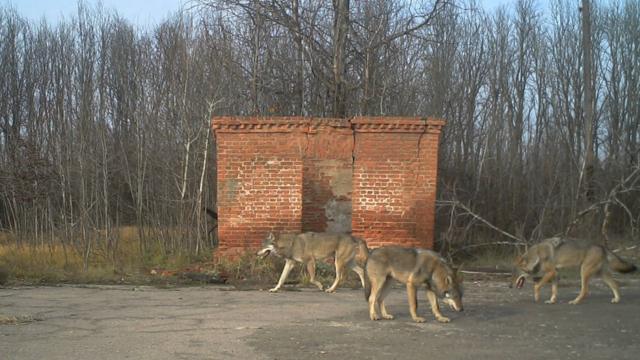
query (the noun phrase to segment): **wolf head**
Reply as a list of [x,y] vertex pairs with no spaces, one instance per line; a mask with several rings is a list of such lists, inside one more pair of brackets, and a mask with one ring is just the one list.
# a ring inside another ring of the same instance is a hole
[[531,252],[526,252],[525,254],[519,255],[515,258],[514,263],[512,274],[512,279],[510,287],[522,288],[525,282],[528,277],[535,276],[540,270],[540,259],[535,253]]
[[270,232],[268,234],[263,241],[262,248],[261,250],[257,252],[257,256],[261,257],[265,257],[267,256],[271,253],[277,254],[276,248],[275,245],[276,238],[274,234]]
[[447,265],[443,265],[442,270],[434,272],[434,276],[432,278],[432,284],[437,295],[453,310],[458,312],[463,311],[463,305],[462,301],[463,293],[463,289],[462,285],[463,279],[462,275],[459,270],[450,269]]

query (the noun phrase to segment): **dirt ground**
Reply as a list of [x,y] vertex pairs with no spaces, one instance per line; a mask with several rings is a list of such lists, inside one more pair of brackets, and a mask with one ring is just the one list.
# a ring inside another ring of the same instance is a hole
[[601,359],[605,358],[637,359],[640,352],[640,280],[636,277],[617,277],[622,280],[622,302],[614,305],[609,303],[611,295],[599,280],[594,281],[590,295],[583,304],[575,306],[567,304],[578,292],[577,282],[572,282],[560,287],[560,305],[533,304],[531,283],[519,290],[507,288],[506,279],[474,280],[465,282],[464,313],[453,313],[446,308],[443,312],[453,320],[448,324],[437,324],[428,310],[423,291],[420,295],[419,312],[427,315],[428,323],[418,324],[410,321],[404,289],[399,286],[389,295],[388,307],[397,319],[390,321],[370,321],[362,290],[341,288],[336,294],[324,294],[315,289],[288,286],[289,290],[274,294],[258,290],[240,291],[228,286],[187,287],[168,289],[127,286],[73,286],[0,288],[0,359],[7,359],[307,359],[406,359],[415,358],[444,359]]

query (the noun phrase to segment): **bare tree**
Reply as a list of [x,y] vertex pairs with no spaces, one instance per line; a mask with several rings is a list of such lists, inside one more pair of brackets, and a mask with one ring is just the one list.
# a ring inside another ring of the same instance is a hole
[[[145,254],[201,253],[210,249],[202,208],[215,206],[215,163],[211,157],[215,148],[207,120],[215,114],[259,114],[328,116],[375,115],[437,116],[447,120],[441,144],[438,226],[442,241],[471,249],[532,241],[567,230],[589,236],[601,236],[611,241],[636,236],[640,217],[640,203],[637,166],[640,161],[640,81],[639,70],[640,4],[632,0],[602,4],[586,2],[582,12],[566,1],[554,0],[544,13],[536,0],[522,0],[488,13],[474,1],[219,0],[193,2],[190,11],[175,14],[155,26],[144,30],[105,9],[82,5],[71,19],[54,24],[29,22],[11,8],[0,8],[0,229],[14,234],[16,245],[55,246],[84,255],[86,264],[99,253],[116,263],[119,252],[127,243],[136,245],[143,259]],[[591,43],[591,56],[583,52],[585,41]],[[130,225],[136,236],[122,236]]]
[[594,89],[593,78],[592,52],[591,9],[591,4],[590,0],[582,0],[581,13],[582,11],[582,44],[583,52],[582,56],[583,60],[584,96],[584,120],[585,134],[584,138],[585,146],[584,164],[581,171],[580,180],[585,190],[582,190],[587,201],[592,201],[594,196],[593,183],[593,175],[595,158],[593,140],[593,135],[595,119]]

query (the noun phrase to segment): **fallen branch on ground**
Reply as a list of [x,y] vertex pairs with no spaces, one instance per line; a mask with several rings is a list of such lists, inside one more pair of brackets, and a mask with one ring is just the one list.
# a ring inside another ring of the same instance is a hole
[[614,250],[610,250],[615,253],[622,251],[626,251],[634,249],[638,247],[638,245],[634,245],[626,248],[619,248]]
[[480,221],[492,229],[512,239],[517,241],[514,243],[508,243],[514,245],[522,245],[526,246],[528,244],[524,240],[497,227],[487,220],[472,211],[469,207],[462,203],[456,200],[452,200],[450,201],[439,201],[436,203],[443,205],[454,206],[459,207],[466,211],[467,214],[471,216]]
[[492,272],[474,271],[464,270],[460,270],[461,273],[467,274],[486,275],[506,275],[504,276],[512,275],[512,273],[510,272]]

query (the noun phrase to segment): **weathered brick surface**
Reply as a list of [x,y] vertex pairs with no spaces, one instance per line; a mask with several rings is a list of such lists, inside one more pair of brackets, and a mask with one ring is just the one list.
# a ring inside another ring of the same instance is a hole
[[[259,247],[265,234],[271,231],[301,231],[302,173],[303,166],[301,156],[303,134],[299,123],[302,119],[264,119],[250,123],[244,119],[230,118],[220,118],[214,123],[217,139],[217,193],[219,250],[221,254],[232,254]],[[269,123],[262,127],[257,123]]]
[[[347,232],[351,231],[351,206],[353,133],[347,120],[334,121],[332,126],[319,126],[308,134],[308,145],[304,154],[303,184],[302,231],[312,231]],[[314,120],[321,123],[321,120]]]
[[434,122],[431,126],[421,119],[401,118],[354,118],[352,122],[355,130],[355,159],[353,187],[353,213],[352,217],[353,233],[365,238],[371,247],[393,244],[431,248],[433,244],[438,148],[439,135],[441,122]]
[[350,231],[366,239],[372,247],[388,244],[429,247],[433,246],[433,237],[439,132],[443,121],[427,121],[415,118],[386,118],[322,119],[294,117],[280,118],[259,117],[255,118],[231,117],[213,118],[213,127],[216,133],[218,178],[219,246],[218,255],[234,254],[258,248],[267,231],[324,231],[343,232]]

